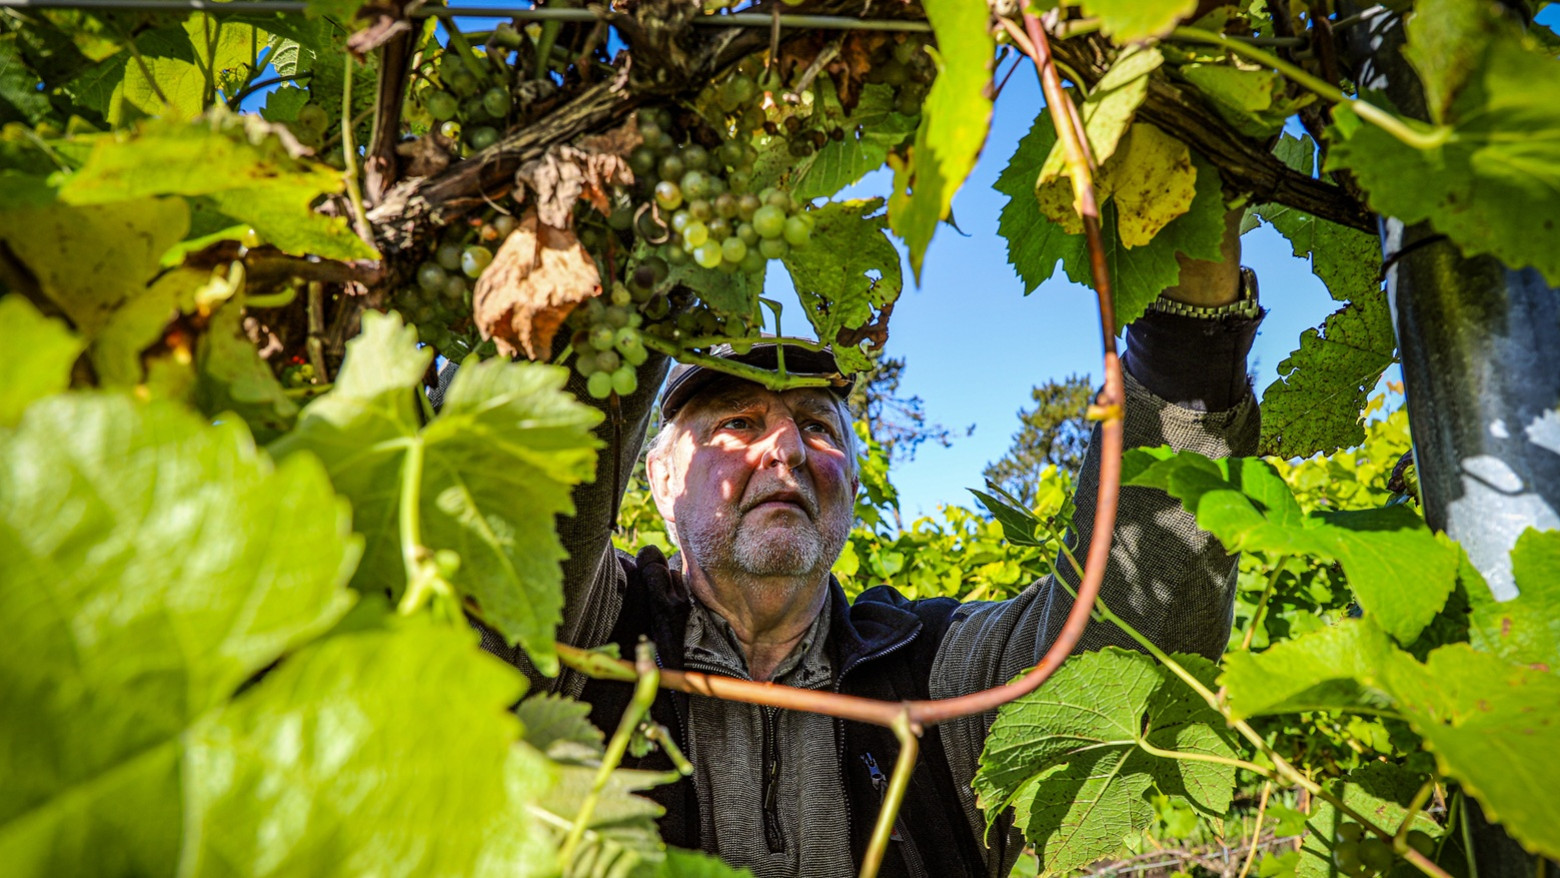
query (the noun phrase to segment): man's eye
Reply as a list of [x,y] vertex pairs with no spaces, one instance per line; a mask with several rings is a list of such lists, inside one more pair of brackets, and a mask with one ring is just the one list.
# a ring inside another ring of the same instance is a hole
[[736,418],[729,418],[721,422],[720,427],[723,429],[745,429],[749,427],[750,423],[749,419],[741,416]]

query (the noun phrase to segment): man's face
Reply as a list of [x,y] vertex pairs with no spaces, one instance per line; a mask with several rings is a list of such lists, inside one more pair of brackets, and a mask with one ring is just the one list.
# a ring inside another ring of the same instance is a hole
[[694,563],[709,573],[721,571],[757,577],[820,577],[833,565],[849,533],[857,484],[843,422],[833,398],[825,390],[801,389],[777,393],[743,382],[692,401],[678,417],[671,446],[651,467],[651,481],[659,508],[674,523],[681,547]]

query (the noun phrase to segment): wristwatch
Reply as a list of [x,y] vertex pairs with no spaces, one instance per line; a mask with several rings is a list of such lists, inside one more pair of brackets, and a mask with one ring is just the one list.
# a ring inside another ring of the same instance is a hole
[[1259,294],[1256,276],[1253,270],[1243,266],[1240,271],[1240,286],[1238,300],[1222,306],[1212,307],[1194,306],[1160,296],[1147,306],[1148,310],[1201,319],[1217,319],[1236,317],[1251,319],[1260,316],[1262,312],[1259,302]]

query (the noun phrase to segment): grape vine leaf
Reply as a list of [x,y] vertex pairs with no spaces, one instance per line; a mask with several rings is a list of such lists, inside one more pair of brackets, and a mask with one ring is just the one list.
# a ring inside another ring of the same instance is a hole
[[564,759],[582,753],[598,757],[603,752],[603,733],[589,721],[590,704],[550,693],[538,693],[520,702],[514,710],[523,727],[523,738],[531,746],[555,759]]
[[669,847],[659,875],[665,878],[753,878],[753,873],[745,868],[734,868],[713,856],[697,851],[674,848]]
[[[1114,208],[1114,227],[1122,245],[1129,248],[1146,244],[1167,224],[1188,211],[1194,197],[1197,172],[1187,146],[1149,123],[1134,123],[1120,138],[1110,158],[1103,162],[1094,179],[1096,197],[1101,204],[1109,199]],[[1083,224],[1074,199],[1069,175],[1064,174],[1048,179],[1043,171],[1035,193],[1046,217],[1063,226],[1069,234],[1083,234]]]
[[304,408],[294,429],[271,446],[280,457],[310,450],[324,462],[337,491],[353,501],[354,525],[365,538],[365,552],[353,584],[364,592],[401,592],[406,581],[398,519],[407,454],[417,445],[422,459],[417,510],[424,547],[457,551],[462,560],[451,584],[479,607],[481,616],[510,642],[523,644],[537,668],[550,675],[557,672],[553,635],[563,611],[560,562],[564,554],[553,525],[556,514],[572,515],[571,486],[593,477],[597,442],[589,431],[603,416],[563,391],[564,369],[539,364],[493,360],[465,364],[447,391],[440,415],[421,425],[416,394],[433,352],[418,347],[415,328],[403,325],[398,316],[366,312],[361,334],[348,345],[347,357],[332,389]]
[[[897,301],[903,284],[900,255],[884,231],[886,221],[877,211],[883,206],[882,198],[827,203],[811,212],[817,221],[809,247],[790,251],[783,259],[801,304],[819,340],[834,344],[841,330],[858,328],[872,321],[874,314]],[[871,368],[871,361],[859,347],[835,344],[834,353],[844,371],[864,371]]]
[[1271,714],[1318,710],[1380,709],[1390,703],[1389,695],[1372,685],[1375,668],[1381,665],[1394,646],[1384,632],[1370,619],[1347,619],[1293,639],[1279,641],[1263,652],[1235,651],[1224,656],[1221,680],[1233,718],[1240,719]]
[[1407,25],[1408,44],[1404,52],[1424,83],[1433,120],[1452,127],[1450,137],[1438,148],[1422,150],[1406,144],[1374,125],[1365,123],[1345,104],[1335,109],[1327,169],[1349,169],[1366,192],[1372,209],[1411,224],[1426,220],[1468,255],[1491,254],[1513,268],[1534,267],[1552,284],[1560,284],[1560,199],[1554,196],[1560,189],[1560,68],[1554,60],[1527,47],[1513,22],[1497,8],[1451,0],[1428,0],[1417,5]]
[[1198,525],[1218,537],[1229,551],[1263,551],[1283,555],[1301,554],[1339,562],[1361,607],[1388,633],[1403,643],[1411,643],[1442,607],[1455,585],[1459,558],[1454,548],[1439,542],[1417,514],[1403,506],[1307,514],[1302,511],[1291,490],[1269,462],[1255,458],[1209,459],[1193,452],[1134,449],[1124,455],[1122,485],[1156,487],[1181,500],[1184,507],[1197,516]]
[[37,400],[65,390],[69,386],[72,367],[86,345],[83,340],[60,321],[46,317],[22,296],[14,293],[0,297],[0,326],[4,326],[12,351],[24,351],[25,355],[13,355],[0,358],[0,427],[14,427],[25,409]]
[[1288,458],[1309,456],[1359,444],[1365,437],[1361,415],[1371,392],[1388,366],[1395,362],[1395,335],[1385,293],[1378,290],[1358,293],[1355,299],[1328,317],[1321,328],[1308,329],[1301,335],[1299,347],[1277,365],[1278,378],[1264,391],[1262,401],[1263,422],[1259,450],[1264,454]]
[[153,195],[206,196],[214,209],[236,221],[249,224],[268,243],[288,253],[334,259],[377,259],[379,253],[351,232],[343,218],[323,216],[310,207],[320,195],[341,193],[344,183],[340,174],[327,166],[309,163],[292,156],[271,126],[253,117],[220,118],[190,123],[151,120],[140,125],[130,137],[100,137],[84,166],[65,180],[58,193],[62,201],[76,205],[96,205]]
[[1552,793],[1560,783],[1560,762],[1540,756],[1560,748],[1560,678],[1553,673],[1511,664],[1499,657],[1477,651],[1464,642],[1435,649],[1422,665],[1401,652],[1387,668],[1387,683],[1400,710],[1436,757],[1442,773],[1455,779],[1482,804],[1490,820],[1500,822],[1528,851],[1550,857],[1560,856],[1560,801]]
[[914,275],[918,282],[924,255],[938,223],[948,217],[954,195],[969,174],[987,137],[993,102],[986,90],[995,43],[988,29],[989,11],[979,4],[953,0],[929,0],[923,5],[936,37],[937,49],[928,48],[939,71],[924,103],[915,141],[908,163],[889,158],[894,168],[893,191],[888,201],[890,228],[906,242]]
[[52,116],[52,106],[42,83],[28,68],[21,47],[21,37],[15,33],[0,34],[0,124],[20,122],[30,127]]
[[1560,532],[1530,529],[1519,537],[1512,553],[1512,569],[1520,595],[1510,600],[1497,602],[1475,570],[1468,587],[1471,615],[1469,619],[1470,642],[1478,649],[1503,657],[1509,661],[1550,670],[1560,669]]
[[[565,871],[563,878],[589,878],[638,874],[660,874],[665,867],[667,849],[658,834],[655,822],[665,811],[658,804],[634,793],[679,779],[681,775],[623,769],[617,769],[610,774],[573,860]],[[560,841],[580,812],[580,808],[593,787],[598,768],[593,764],[566,764],[558,766],[558,783],[529,807],[544,822],[554,827]]]
[[[1146,95],[1150,75],[1163,64],[1163,54],[1156,47],[1130,46],[1123,50],[1081,103],[1080,112],[1091,154],[1097,165],[1103,165],[1113,155],[1120,140],[1126,133],[1138,108]],[[1047,181],[1066,174],[1065,154],[1059,143],[1054,143],[1040,172],[1040,180]]]
[[[1166,225],[1145,245],[1127,248],[1117,232],[1115,204],[1108,202],[1102,208],[1102,238],[1112,279],[1118,330],[1144,313],[1148,304],[1177,282],[1180,272],[1177,253],[1200,259],[1218,259],[1224,228],[1224,205],[1218,172],[1195,154],[1196,190],[1189,210]],[[1009,260],[1024,283],[1026,295],[1052,276],[1059,260],[1067,276],[1076,283],[1092,285],[1092,278],[1084,236],[1068,234],[1062,226],[1045,218],[1035,196],[1035,182],[1056,138],[1048,117],[1041,113],[993,187],[1010,198],[999,216],[999,234],[1006,240]]]
[[[1320,278],[1335,301],[1353,301],[1368,297],[1382,288],[1378,276],[1381,261],[1380,243],[1377,237],[1314,216],[1285,205],[1271,203],[1257,206],[1252,212],[1269,223],[1291,243],[1294,256],[1311,260],[1313,274]],[[1308,176],[1312,174],[1316,149],[1309,134],[1297,138],[1285,132],[1273,152],[1291,167]]]
[[256,686],[205,717],[190,731],[184,764],[187,814],[180,874],[195,876],[244,875],[260,876],[392,873],[544,876],[557,873],[556,847],[530,806],[549,795],[559,769],[528,745],[515,743],[519,725],[506,709],[526,688],[523,675],[477,648],[468,632],[423,619],[330,637],[287,659]]
[[1250,137],[1264,139],[1280,131],[1288,118],[1316,99],[1309,91],[1293,98],[1285,94],[1287,79],[1271,70],[1247,70],[1225,64],[1189,63],[1177,67],[1177,73],[1198,89],[1218,113],[1238,131]]
[[97,206],[89,209],[57,204],[0,211],[0,239],[36,279],[41,293],[59,307],[89,345],[89,354],[101,380],[110,385],[137,384],[141,376],[140,351],[157,339],[180,303],[177,281],[154,283],[162,253],[183,236],[188,225],[188,209],[183,200],[143,198]]
[[229,411],[244,419],[259,442],[265,442],[275,438],[290,428],[299,410],[298,405],[284,391],[271,368],[260,356],[255,344],[244,334],[241,324],[243,313],[242,303],[240,299],[224,303],[212,313],[207,329],[198,340],[195,356],[197,379],[194,391],[194,402],[201,411],[212,417]]
[[[1049,870],[1065,873],[1122,850],[1125,836],[1153,825],[1156,813],[1147,793],[1152,787],[1207,814],[1223,814],[1231,802],[1236,774],[1233,765],[1177,759],[1151,754],[1143,745],[1169,751],[1233,759],[1237,753],[1221,717],[1149,656],[1112,647],[1072,657],[1043,688],[1003,707],[991,729],[973,784],[990,825],[1007,806],[1014,805],[1020,826]],[[1201,657],[1177,655],[1176,659],[1206,683],[1212,681],[1215,666]]]
[[180,741],[189,728],[277,658],[320,634],[348,610],[352,594],[344,587],[359,553],[347,513],[317,462],[303,458],[273,465],[237,423],[211,426],[171,402],[138,405],[124,395],[60,394],[32,405],[15,431],[0,432],[0,596],[0,617],[10,635],[0,641],[0,774],[0,858],[15,875],[171,874],[180,847]]
[[1166,35],[1179,21],[1192,15],[1198,7],[1196,0],[1081,0],[1084,16],[1099,19],[1102,33],[1121,44],[1141,41]]
[[894,110],[893,88],[885,84],[873,83],[865,86],[855,109],[843,121],[845,136],[839,141],[831,140],[815,153],[797,164],[793,173],[791,191],[795,198],[803,200],[832,196],[841,189],[857,182],[868,173],[881,167],[890,151],[916,129],[916,116],[906,116]]

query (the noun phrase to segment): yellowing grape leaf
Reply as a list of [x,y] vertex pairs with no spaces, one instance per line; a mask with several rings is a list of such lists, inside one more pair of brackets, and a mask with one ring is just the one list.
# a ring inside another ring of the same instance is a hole
[[21,295],[13,293],[0,297],[0,326],[4,326],[8,344],[16,353],[0,358],[0,427],[15,426],[26,407],[37,400],[64,390],[69,386],[72,367],[86,344],[61,321],[45,317]]
[[[1157,817],[1148,793],[1153,788],[1206,814],[1223,814],[1232,801],[1235,767],[1210,761],[1177,759],[1151,753],[1143,745],[1165,751],[1232,760],[1237,752],[1221,717],[1149,656],[1111,647],[1073,657],[1040,689],[1001,708],[989,734],[973,786],[990,825],[1010,804],[1015,807],[1019,825],[1049,870],[1064,873],[1123,851],[1126,838],[1151,826]],[[1212,681],[1215,666],[1200,657],[1179,655],[1175,658],[1206,683]]]
[[570,488],[593,477],[597,442],[590,432],[602,415],[562,390],[566,372],[559,367],[499,360],[465,363],[447,391],[440,414],[422,426],[416,395],[433,352],[417,345],[415,328],[404,326],[398,316],[365,312],[362,335],[352,341],[333,389],[305,407],[295,429],[271,446],[281,457],[311,451],[325,463],[336,490],[354,502],[354,525],[365,537],[365,554],[353,584],[366,593],[401,592],[406,581],[398,519],[408,451],[420,445],[421,478],[416,481],[422,545],[432,550],[449,549],[460,555],[462,563],[450,581],[510,643],[520,642],[543,673],[556,673],[554,631],[563,611],[560,562],[564,554],[555,529],[555,515],[573,515]]
[[0,603],[0,721],[0,857],[10,875],[174,874],[181,841],[181,758],[188,729],[275,660],[317,636],[345,613],[353,598],[345,585],[358,554],[346,507],[335,497],[318,462],[305,457],[274,466],[236,423],[212,426],[170,402],[138,405],[126,396],[63,394],[33,404],[15,431],[0,431]]
[[1286,120],[1315,99],[1315,95],[1308,92],[1291,99],[1284,93],[1288,81],[1278,73],[1268,70],[1247,70],[1224,64],[1189,63],[1177,68],[1177,73],[1195,86],[1221,116],[1241,133],[1253,138],[1267,138],[1282,129]]
[[1102,193],[1110,196],[1115,206],[1117,232],[1123,246],[1131,248],[1148,244],[1167,224],[1189,211],[1196,192],[1197,170],[1185,143],[1146,123],[1134,123],[1125,138],[1124,144],[1102,170]]
[[989,11],[984,5],[963,0],[929,0],[923,5],[936,37],[937,50],[929,49],[939,71],[924,104],[909,162],[895,165],[892,196],[888,199],[889,225],[907,244],[913,271],[918,281],[924,256],[938,223],[949,216],[952,199],[972,168],[985,141],[990,122],[992,102],[986,90],[996,44],[988,30]]
[[[1091,154],[1097,166],[1103,164],[1114,154],[1118,143],[1127,130],[1136,111],[1146,95],[1149,76],[1163,64],[1163,56],[1156,47],[1130,46],[1123,50],[1111,67],[1088,94],[1079,108]],[[1066,173],[1065,154],[1058,143],[1052,147],[1040,174],[1041,182],[1047,182]]]
[[133,385],[142,379],[138,353],[159,338],[163,329],[176,312],[183,291],[177,280],[154,282],[162,253],[180,239],[188,228],[189,211],[182,199],[139,198],[87,208],[59,204],[0,211],[0,240],[36,278],[41,291],[66,315],[89,346],[89,354],[101,380],[110,385]]
[[218,211],[235,221],[252,225],[265,241],[289,253],[339,259],[377,259],[379,254],[351,231],[343,218],[323,216],[310,207],[320,195],[340,193],[345,185],[339,171],[295,157],[273,127],[254,117],[180,122],[153,120],[142,123],[130,137],[100,136],[82,169],[66,178],[59,190],[60,200],[73,205],[101,205],[152,195],[206,196]]

